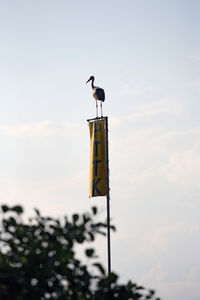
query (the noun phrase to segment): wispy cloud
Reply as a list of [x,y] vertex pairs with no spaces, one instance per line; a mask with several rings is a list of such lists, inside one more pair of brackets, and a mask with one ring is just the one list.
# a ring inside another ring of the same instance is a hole
[[200,87],[200,80],[195,80],[197,81],[192,81],[187,83],[187,86],[190,87]]
[[166,176],[170,181],[175,183],[184,187],[189,186],[194,188],[199,186],[200,174],[200,157],[199,159],[200,151],[200,144],[197,142],[196,144],[192,146],[189,150],[181,152],[174,153],[170,158],[170,160],[168,164],[164,167]]
[[[151,235],[145,236],[144,235],[143,240],[139,241],[141,242],[138,246],[138,250],[139,252],[143,252],[147,254],[156,258],[157,254],[157,252],[162,252],[166,253],[167,250],[169,245],[167,240],[169,235],[172,234],[176,233],[183,232],[187,234],[190,234],[191,230],[191,226],[185,225],[182,223],[174,223],[174,224],[166,226],[161,227],[152,232]],[[199,231],[199,226],[197,230]]]
[[200,80],[195,80],[190,82],[189,82],[186,84],[187,86],[188,87],[195,90],[199,93],[200,93]]
[[146,82],[140,82],[142,83],[137,83],[133,84],[129,83],[126,83],[120,87],[119,95],[120,94],[122,96],[140,96],[149,93],[157,93],[161,91],[157,88],[152,86]]
[[63,136],[79,136],[83,133],[82,132],[80,124],[76,123],[64,122],[60,123],[56,123],[47,120],[47,121],[38,122],[32,123],[27,123],[11,125],[0,125],[0,132],[6,135],[11,136],[22,137],[29,136],[33,137],[46,136],[56,136],[54,135]]
[[200,56],[190,56],[189,58],[193,60],[200,61]]
[[135,108],[136,112],[132,114],[124,116],[120,116],[114,117],[111,118],[111,124],[115,126],[128,121],[135,121],[143,119],[146,119],[150,117],[153,117],[165,114],[178,117],[179,116],[183,115],[183,109],[176,103],[175,99],[169,98],[164,98],[162,100],[148,104],[140,105]]

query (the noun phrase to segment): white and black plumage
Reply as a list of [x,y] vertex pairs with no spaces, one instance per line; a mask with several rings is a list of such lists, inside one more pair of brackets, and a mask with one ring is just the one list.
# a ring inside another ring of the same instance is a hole
[[105,100],[105,93],[103,89],[99,87],[95,86],[94,85],[94,80],[95,80],[94,76],[91,76],[86,83],[89,83],[87,82],[91,81],[91,85],[93,92],[93,97],[95,98],[96,102],[96,117],[98,117],[98,105],[97,101],[100,101],[101,113],[101,117],[103,116],[102,107],[102,102],[106,101]]

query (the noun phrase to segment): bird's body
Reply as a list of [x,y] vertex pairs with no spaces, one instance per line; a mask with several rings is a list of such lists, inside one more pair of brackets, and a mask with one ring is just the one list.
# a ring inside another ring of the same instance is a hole
[[103,89],[98,87],[94,87],[93,90],[93,97],[97,100],[104,102],[105,100],[105,93]]
[[105,100],[105,93],[103,89],[99,87],[95,86],[94,85],[94,78],[95,80],[94,76],[91,76],[87,82],[86,82],[87,84],[90,80],[91,81],[91,85],[93,92],[93,97],[95,98],[96,102],[96,106],[97,118],[98,116],[98,106],[97,101],[101,101],[101,117],[103,116],[102,109],[102,102],[106,101]]

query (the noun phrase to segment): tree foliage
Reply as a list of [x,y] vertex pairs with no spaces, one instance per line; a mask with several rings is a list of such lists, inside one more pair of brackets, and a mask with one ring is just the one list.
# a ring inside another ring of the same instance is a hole
[[[82,214],[73,214],[70,219],[66,217],[62,221],[54,218],[41,216],[39,210],[35,209],[35,216],[26,222],[22,220],[23,208],[20,206],[8,207],[6,204],[1,207],[3,215],[0,233],[0,299],[5,300],[12,299],[19,300],[30,299],[28,300],[47,299],[84,300],[90,299],[99,300],[108,300],[117,299],[124,300],[131,299],[138,300],[157,299],[153,290],[148,290],[130,281],[126,284],[119,284],[117,275],[114,272],[107,276],[104,268],[97,258],[95,251],[93,247],[88,247],[88,242],[93,242],[98,234],[105,235],[106,223],[95,221],[97,212],[97,208],[93,207],[90,213]],[[77,257],[74,248],[76,244],[83,244],[87,244],[85,251],[85,255],[90,263],[90,267],[81,262]]]

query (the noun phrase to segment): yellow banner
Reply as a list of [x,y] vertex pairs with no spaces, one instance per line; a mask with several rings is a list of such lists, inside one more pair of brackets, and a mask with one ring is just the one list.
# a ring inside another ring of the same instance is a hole
[[105,120],[98,120],[89,123],[90,137],[90,169],[89,192],[89,197],[104,196],[107,194],[106,181],[106,124]]

